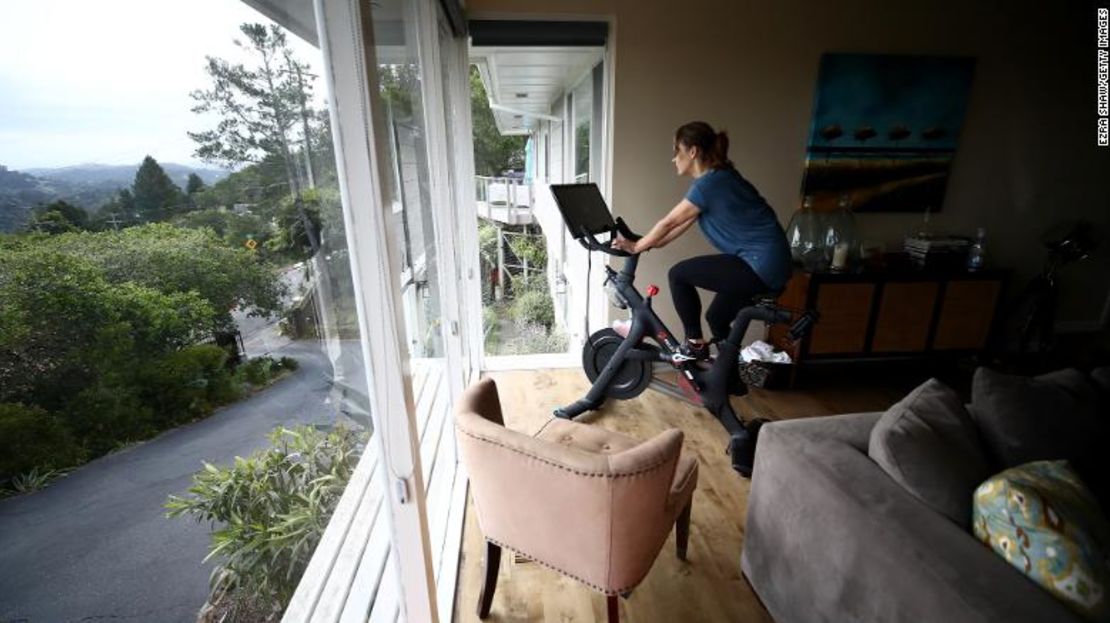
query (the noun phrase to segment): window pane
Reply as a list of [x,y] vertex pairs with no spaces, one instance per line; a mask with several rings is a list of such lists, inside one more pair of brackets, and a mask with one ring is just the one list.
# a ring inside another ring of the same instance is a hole
[[[0,133],[0,221],[0,326],[0,456],[0,490],[17,494],[0,499],[0,534],[20,534],[19,542],[0,548],[0,568],[20,570],[0,578],[0,619],[74,620],[105,615],[191,622],[212,595],[212,618],[245,619],[252,613],[285,608],[321,538],[346,489],[358,487],[368,512],[345,514],[371,539],[361,566],[346,570],[372,588],[385,573],[388,535],[375,501],[373,449],[362,453],[371,431],[355,296],[312,8],[286,13],[280,25],[240,2],[200,0],[168,27],[162,6],[121,0],[118,12],[80,3],[42,2],[12,7],[0,25]],[[430,353],[443,350],[435,329],[421,345]],[[59,35],[81,53],[56,53]],[[218,537],[225,549],[203,563]],[[425,239],[417,208],[413,237]],[[14,438],[34,440],[11,448]]]
[[591,129],[593,106],[593,88],[591,79],[587,78],[573,93],[574,136],[575,181],[580,183],[590,181],[590,151]]

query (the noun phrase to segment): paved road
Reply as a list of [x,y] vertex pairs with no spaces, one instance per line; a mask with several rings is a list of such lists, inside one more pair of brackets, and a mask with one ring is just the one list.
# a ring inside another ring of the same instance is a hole
[[166,520],[162,505],[170,493],[183,493],[203,461],[227,463],[266,445],[265,435],[276,426],[303,423],[334,424],[337,410],[328,402],[330,365],[315,343],[295,342],[274,353],[295,357],[302,364],[294,376],[248,399],[221,410],[205,420],[170,431],[146,443],[96,460],[39,493],[0,501],[0,622],[52,623],[112,620],[192,623],[207,594],[211,563],[202,565],[209,541],[209,526],[187,518]]

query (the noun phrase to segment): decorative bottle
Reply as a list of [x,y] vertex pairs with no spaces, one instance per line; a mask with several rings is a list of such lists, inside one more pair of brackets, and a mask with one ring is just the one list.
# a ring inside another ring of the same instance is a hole
[[828,215],[824,230],[823,249],[825,261],[832,271],[847,271],[854,262],[858,250],[856,242],[855,221],[848,195],[842,195],[835,211]]
[[788,226],[786,233],[793,261],[807,270],[811,271],[820,270],[823,264],[822,218],[813,208],[813,197],[808,195],[804,198],[802,207],[794,214]]
[[985,229],[981,227],[977,229],[976,240],[970,248],[968,254],[967,265],[967,269],[973,272],[984,268],[986,251],[985,248]]

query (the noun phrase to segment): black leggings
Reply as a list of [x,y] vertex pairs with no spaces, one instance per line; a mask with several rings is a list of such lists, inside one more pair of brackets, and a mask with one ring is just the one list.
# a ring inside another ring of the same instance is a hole
[[696,288],[706,289],[717,293],[707,311],[706,318],[714,338],[722,340],[728,336],[731,323],[741,308],[749,304],[755,295],[770,290],[746,261],[736,255],[720,254],[695,257],[679,262],[669,270],[669,282],[675,307],[683,325],[687,339],[702,339],[701,304]]

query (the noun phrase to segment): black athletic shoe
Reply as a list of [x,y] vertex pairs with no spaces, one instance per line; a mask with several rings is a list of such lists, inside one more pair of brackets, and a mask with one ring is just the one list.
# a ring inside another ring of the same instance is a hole
[[680,346],[679,351],[682,355],[698,361],[708,361],[710,357],[709,345],[706,341],[699,344],[693,344],[688,340]]

